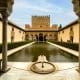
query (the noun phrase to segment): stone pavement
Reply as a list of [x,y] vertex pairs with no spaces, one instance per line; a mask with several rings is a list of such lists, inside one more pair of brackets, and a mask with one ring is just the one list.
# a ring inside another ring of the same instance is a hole
[[9,62],[8,65],[9,66],[11,67],[10,71],[8,71],[8,72],[3,74],[3,75],[0,76],[0,80],[80,80],[80,75],[76,70],[78,67],[78,63],[74,63],[74,62],[72,63],[68,62],[70,63],[65,62],[67,63],[61,63],[63,62],[57,63],[59,62],[55,63],[54,61],[53,65],[54,63],[57,69],[55,72],[48,74],[39,74],[35,73],[30,70],[30,65],[31,67],[32,62]]

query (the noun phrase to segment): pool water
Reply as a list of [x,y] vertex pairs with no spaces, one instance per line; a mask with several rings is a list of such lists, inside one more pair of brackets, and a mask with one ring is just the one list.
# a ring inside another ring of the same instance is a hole
[[53,62],[77,62],[78,60],[78,58],[74,56],[69,54],[70,53],[65,52],[54,46],[48,43],[44,42],[38,42],[34,43],[34,44],[23,49],[8,57],[8,61],[21,62],[30,62],[37,61],[39,55],[45,55],[48,61]]

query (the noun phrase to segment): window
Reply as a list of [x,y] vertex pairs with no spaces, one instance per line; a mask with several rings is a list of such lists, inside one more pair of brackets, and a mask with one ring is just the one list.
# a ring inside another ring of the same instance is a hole
[[42,27],[41,25],[40,28]]
[[14,31],[14,28],[12,26],[12,31]]
[[73,36],[70,36],[70,40],[73,44],[73,38],[74,40]]
[[52,34],[49,35],[52,36]]
[[19,33],[21,33],[21,30],[19,30]]
[[11,36],[11,43],[14,42],[14,36]]
[[25,40],[28,40],[29,39],[29,35],[28,34],[25,36]]
[[61,32],[64,33],[64,31]]
[[30,35],[33,36],[33,34]]
[[71,26],[70,31],[73,31],[73,28]]

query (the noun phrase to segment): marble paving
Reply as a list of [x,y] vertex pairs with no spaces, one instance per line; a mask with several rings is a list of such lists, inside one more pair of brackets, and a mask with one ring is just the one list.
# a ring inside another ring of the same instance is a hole
[[58,63],[58,62],[52,64],[55,64],[57,70],[55,72],[48,74],[37,74],[33,72],[30,70],[30,65],[31,67],[32,62],[9,62],[8,65],[9,66],[11,67],[10,71],[8,71],[8,72],[3,74],[3,75],[0,76],[0,80],[80,80],[80,75],[76,70],[78,67],[78,63],[71,63],[69,62],[70,63],[64,62],[66,63],[60,63],[62,62]]

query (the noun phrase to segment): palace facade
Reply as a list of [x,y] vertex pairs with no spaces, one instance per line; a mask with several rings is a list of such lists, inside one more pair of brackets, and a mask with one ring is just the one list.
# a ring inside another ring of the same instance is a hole
[[40,41],[53,40],[58,40],[58,36],[57,31],[58,33],[58,28],[57,24],[52,24],[54,25],[50,26],[50,16],[32,16],[32,26],[31,26],[28,24],[25,25],[26,34],[26,38],[25,36],[26,40],[33,40]]
[[[25,25],[25,29],[20,28],[20,27],[13,23],[9,21],[8,23],[7,30],[7,41],[10,42],[19,42],[27,40],[40,41],[52,40],[57,41],[64,42],[79,43],[79,24],[78,20],[76,20],[61,28],[58,27],[57,24],[52,24],[54,25],[50,26],[50,16],[32,16],[32,24],[31,26],[28,24]],[[3,30],[2,24],[2,20],[0,17],[0,43],[2,43],[2,28]]]

